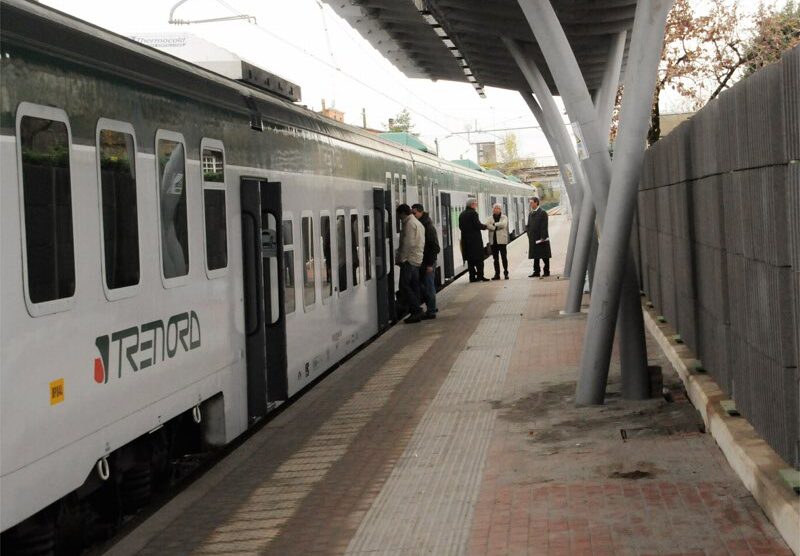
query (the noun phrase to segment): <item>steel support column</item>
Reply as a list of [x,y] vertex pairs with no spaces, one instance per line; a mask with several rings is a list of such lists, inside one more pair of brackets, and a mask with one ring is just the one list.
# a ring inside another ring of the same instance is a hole
[[[593,205],[590,191],[581,165],[566,129],[559,109],[539,69],[530,57],[526,55],[514,40],[503,38],[504,43],[526,79],[536,99],[525,93],[521,93],[540,124],[562,170],[562,175],[566,175],[564,168],[568,165],[576,181],[575,196],[578,200],[573,203],[573,219],[571,227],[564,274],[568,278],[572,273],[574,254],[577,248],[578,233],[587,203],[590,209]],[[592,213],[590,227],[594,227],[594,216]]]
[[[597,251],[597,236],[595,228],[596,209],[594,205],[590,207],[585,206],[578,232],[577,244],[573,264],[574,273],[576,278],[569,283],[565,307],[565,314],[580,312],[584,293],[585,280],[588,270],[590,290],[593,282],[593,258]],[[620,77],[627,32],[620,32],[612,39],[601,85],[596,94],[594,105],[601,122],[605,121],[610,128]]]
[[[611,161],[607,146],[608,127],[601,123],[574,54],[558,18],[549,0],[518,0],[543,54],[572,121],[577,123],[589,157],[583,162],[595,202],[598,224],[603,230],[611,176]],[[608,313],[620,311],[619,334],[623,375],[647,379],[647,357],[644,340],[644,328],[638,291],[638,283],[632,253],[629,248],[623,262],[625,270],[623,278],[627,285],[619,306],[599,306],[597,310],[606,315],[606,319],[599,325],[611,328],[601,332],[589,327],[586,337],[601,334],[603,338],[611,337],[607,345],[609,357],[602,361],[595,361],[598,370],[579,384],[576,399],[577,404],[594,404],[603,402],[614,332],[614,318],[608,318]]]
[[[571,263],[575,247],[582,212],[585,205],[588,187],[582,173],[582,169],[567,134],[555,103],[548,105],[548,111],[557,111],[549,117],[545,116],[544,109],[537,100],[527,92],[520,91],[521,95],[528,105],[535,118],[539,124],[553,152],[565,182],[569,182],[569,175],[571,175],[576,183],[572,184],[573,194],[570,199],[573,214],[564,272],[564,277],[569,277],[571,270]],[[552,128],[555,124],[557,131]],[[558,120],[554,124],[553,119]],[[589,201],[591,206],[591,197]]]
[[[612,122],[617,93],[619,87],[627,35],[627,31],[622,31],[612,38],[600,88],[595,92],[594,104],[600,118],[610,129]],[[589,290],[591,291],[594,281],[595,262],[598,250],[598,240],[596,235],[592,234],[590,251],[587,264],[585,268],[588,273]],[[573,292],[573,297],[579,297],[583,292]]]
[[[630,251],[631,229],[635,209],[650,112],[667,17],[674,0],[638,0],[629,54],[626,81],[612,171],[612,178],[606,214],[606,222],[597,257],[594,285],[581,366],[578,396],[581,401],[595,403],[603,399],[608,370],[616,313],[607,309],[617,306],[622,298],[638,295],[638,287],[623,280],[623,273],[629,274],[633,263],[625,258]],[[634,375],[623,381],[624,394],[629,397],[646,397],[648,393],[647,377]]]
[[[534,117],[539,124],[553,153],[565,184],[570,200],[572,217],[563,277],[568,278],[571,272],[571,266],[580,219],[580,212],[584,201],[586,185],[582,176],[580,165],[576,163],[577,159],[574,155],[574,150],[569,143],[568,136],[561,138],[559,132],[553,132],[552,123],[545,116],[541,106],[531,93],[520,91],[521,95],[528,105]],[[563,131],[563,123],[559,128]]]

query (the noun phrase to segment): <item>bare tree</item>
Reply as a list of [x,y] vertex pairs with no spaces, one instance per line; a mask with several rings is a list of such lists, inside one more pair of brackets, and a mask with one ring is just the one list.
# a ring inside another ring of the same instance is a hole
[[689,0],[676,0],[668,20],[659,74],[653,101],[648,143],[653,144],[661,136],[659,102],[661,92],[669,88],[682,96],[694,110],[699,109],[747,74],[780,58],[781,53],[800,43],[800,8],[791,0],[780,10],[761,5],[751,25],[741,12],[736,1],[715,0],[709,13],[705,15],[697,15]]

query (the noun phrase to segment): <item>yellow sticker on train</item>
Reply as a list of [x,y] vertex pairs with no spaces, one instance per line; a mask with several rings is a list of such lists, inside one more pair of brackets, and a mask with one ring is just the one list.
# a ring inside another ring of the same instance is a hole
[[63,378],[50,382],[50,405],[55,405],[64,401],[65,397],[64,392],[64,379]]

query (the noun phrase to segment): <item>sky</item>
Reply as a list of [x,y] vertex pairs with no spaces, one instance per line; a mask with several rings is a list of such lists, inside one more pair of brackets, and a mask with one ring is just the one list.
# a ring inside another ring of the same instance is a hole
[[[486,87],[486,99],[481,99],[469,84],[406,78],[327,5],[316,0],[188,0],[174,11],[175,19],[191,20],[244,14],[255,17],[256,23],[238,21],[185,25],[168,24],[170,10],[178,0],[43,0],[42,3],[125,36],[140,33],[191,33],[230,51],[247,60],[300,86],[303,104],[317,111],[323,102],[344,112],[345,123],[362,125],[362,109],[366,111],[367,126],[379,129],[404,108],[410,111],[415,132],[430,146],[438,141],[440,155],[445,159],[477,158],[475,141],[500,141],[508,131],[478,134],[463,132],[478,129],[511,129],[517,135],[520,155],[535,158],[541,164],[554,164],[552,154],[528,107],[517,92]],[[744,11],[755,11],[759,0],[737,1]],[[708,5],[711,0],[694,0],[697,6]],[[667,96],[663,101],[673,107],[676,101]],[[780,0],[765,0],[765,4],[784,3]]]

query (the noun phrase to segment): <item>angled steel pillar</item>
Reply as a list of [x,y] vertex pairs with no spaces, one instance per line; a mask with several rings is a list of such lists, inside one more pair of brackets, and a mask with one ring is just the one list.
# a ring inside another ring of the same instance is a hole
[[610,44],[609,53],[604,70],[603,79],[600,87],[595,94],[594,103],[602,122],[604,117],[606,123],[610,126],[613,115],[617,92],[619,87],[625,46],[627,37],[627,31],[622,31],[613,37]]
[[[603,231],[611,174],[611,161],[607,146],[608,126],[601,122],[563,28],[549,0],[518,0],[551,72],[572,121],[578,124],[578,130],[588,153],[584,166],[595,203],[598,224]],[[625,269],[623,278],[627,286],[618,306],[599,305],[597,309],[604,318],[598,320],[597,325],[608,329],[601,332],[587,327],[587,337],[600,335],[611,340],[607,342],[608,357],[593,362],[596,366],[595,371],[587,377],[582,375],[575,400],[579,404],[603,404],[616,320],[608,315],[620,311],[619,332],[621,363],[624,377],[636,376],[638,380],[647,380],[647,357],[645,345],[644,328],[638,289],[638,280],[633,262],[633,254],[629,248],[622,264]]]
[[[605,66],[601,85],[595,93],[594,104],[602,123],[604,122],[610,128],[612,122],[617,93],[619,87],[627,35],[627,31],[622,31],[613,36],[609,47],[609,51]],[[592,234],[591,239],[591,247],[588,259],[588,264],[583,267],[588,273],[589,290],[591,291],[594,281],[595,262],[598,250],[598,240],[596,235]],[[573,297],[573,307],[575,298],[583,292],[570,292]]]
[[572,203],[573,215],[564,272],[565,278],[570,276],[580,221],[583,216],[583,209],[589,189],[578,158],[563,122],[560,111],[540,71],[531,58],[525,55],[519,45],[513,39],[503,38],[504,43],[526,79],[536,99],[526,93],[520,92],[540,125],[555,155],[563,176],[569,181],[568,173],[575,178],[574,197]]
[[[621,300],[638,294],[636,285],[623,280],[623,274],[632,274],[633,261],[625,262],[630,251],[632,223],[635,209],[653,94],[668,14],[674,0],[638,0],[627,68],[627,75],[612,170],[612,178],[606,214],[606,225],[599,247],[595,273],[595,282],[587,327],[588,331],[584,345],[578,394],[579,400],[596,403],[602,401],[611,353],[615,312],[607,309],[618,306]],[[647,396],[649,388],[646,376],[633,375],[628,377],[623,376],[623,393],[628,397],[642,398]]]
[[[569,285],[565,307],[565,313],[576,313],[580,311],[584,292],[585,279],[588,270],[590,291],[593,283],[594,261],[597,251],[598,241],[595,229],[595,220],[596,214],[594,205],[590,207],[584,207],[584,214],[579,227],[573,267],[576,279],[571,281]],[[627,33],[624,31],[617,34],[612,40],[601,86],[596,93],[594,104],[601,122],[606,122],[607,127],[610,127],[619,83]]]
[[521,96],[525,100],[536,120],[540,126],[551,149],[558,165],[567,190],[573,214],[563,276],[568,279],[571,271],[571,265],[579,223],[581,208],[584,202],[585,181],[576,172],[580,172],[580,165],[576,163],[577,159],[574,155],[574,151],[569,143],[569,139],[565,132],[566,145],[560,131],[564,130],[562,123],[558,132],[554,132],[551,126],[550,118],[545,117],[542,107],[532,94],[524,91],[520,91]]

